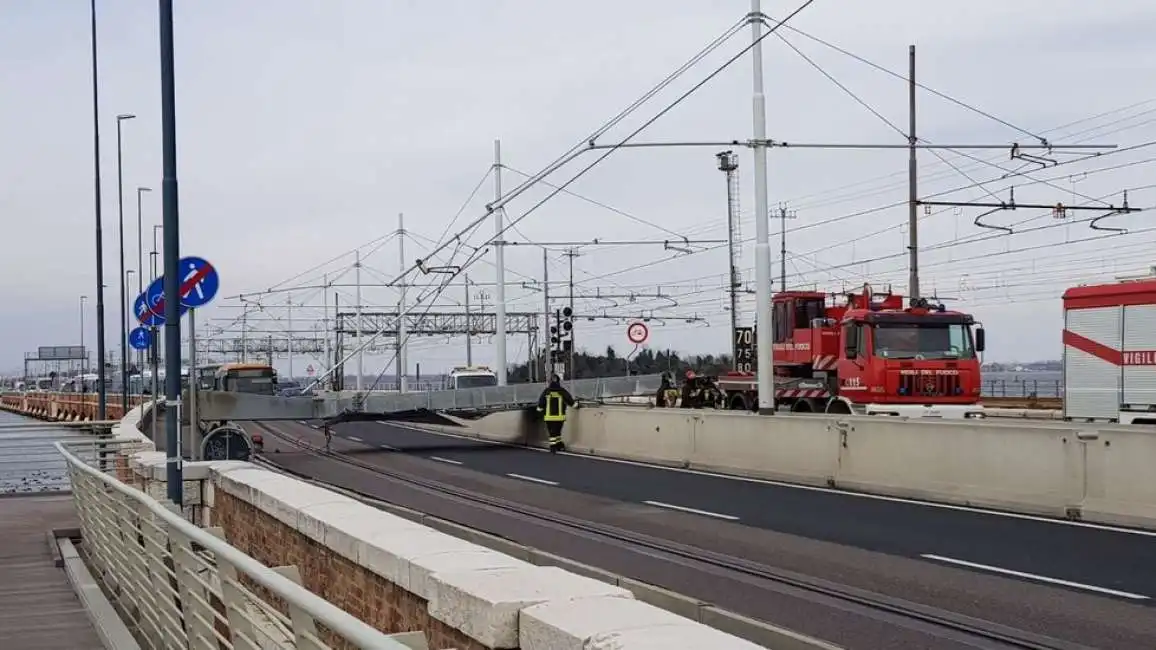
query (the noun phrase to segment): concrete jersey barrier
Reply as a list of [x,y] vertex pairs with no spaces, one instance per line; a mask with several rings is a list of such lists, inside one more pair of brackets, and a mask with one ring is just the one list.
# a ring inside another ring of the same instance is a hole
[[[1156,472],[1151,472],[1150,461],[1156,457],[1156,431],[1146,427],[1076,425],[1071,423],[1018,421],[1012,419],[961,421],[850,416],[793,415],[760,416],[743,412],[605,406],[574,410],[563,433],[570,451],[734,475],[848,489],[886,495],[1147,528],[1156,528]],[[545,438],[537,418],[531,412],[506,412],[462,423],[463,428],[427,427],[503,442],[540,444]]]
[[[535,565],[375,508],[335,492],[242,461],[185,462],[186,514],[199,525],[220,528],[230,543],[268,566],[299,565],[304,586],[386,633],[424,628],[430,648],[475,647],[538,650],[613,648],[625,650],[661,647],[668,650],[753,650],[761,646],[636,599],[630,590],[558,568]],[[147,414],[147,405],[133,409],[113,431],[116,439],[130,445],[126,478],[160,501],[165,498],[165,459],[140,432],[137,425]]]

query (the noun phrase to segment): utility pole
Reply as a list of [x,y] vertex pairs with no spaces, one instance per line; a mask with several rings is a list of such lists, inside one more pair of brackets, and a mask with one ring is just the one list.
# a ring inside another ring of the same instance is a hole
[[290,292],[287,297],[287,327],[288,331],[287,340],[288,362],[288,372],[290,381],[294,380],[294,374],[293,327],[293,306],[291,297],[292,295]]
[[780,219],[780,238],[781,242],[780,251],[780,290],[785,292],[787,290],[786,277],[786,228],[785,224],[788,219],[794,219],[797,214],[793,211],[788,211],[785,204],[781,204],[779,210],[778,218]]
[[909,131],[908,135],[909,151],[908,169],[909,177],[909,217],[908,230],[909,240],[908,244],[909,254],[909,302],[920,298],[918,253],[917,180],[916,91],[916,60],[915,45],[911,44],[909,48]]
[[763,86],[762,34],[764,16],[761,11],[760,0],[751,0],[751,12],[749,16],[753,42],[753,142],[756,230],[756,293],[757,315],[756,323],[758,412],[765,415],[774,414],[776,401],[774,396],[772,341],[773,328],[771,302],[771,262],[769,242],[765,97]]
[[467,366],[472,366],[472,336],[473,332],[472,323],[473,321],[470,306],[470,282],[468,274],[464,274],[465,282],[465,300],[464,302],[466,326],[466,354],[467,358],[466,362]]
[[[573,318],[575,314],[574,309],[575,290],[574,283],[574,258],[580,256],[576,248],[571,248],[566,251],[565,255],[569,258],[569,276],[568,280],[569,290],[569,307]],[[569,352],[567,368],[568,378],[572,383],[575,379],[575,371],[574,358],[576,347],[574,332],[571,329],[570,336],[571,347]]]
[[331,355],[328,304],[329,306],[329,285],[328,274],[323,274],[323,318],[324,344],[324,349],[326,372],[332,369],[333,359]]
[[248,308],[245,307],[241,317],[241,339],[240,362],[245,364],[247,356],[247,320]]
[[399,212],[398,219],[399,267],[402,275],[399,285],[400,291],[398,311],[399,316],[398,329],[398,382],[399,392],[407,392],[407,342],[406,285],[404,275],[407,268],[404,242],[405,244],[406,231],[404,225],[404,215]]
[[732,366],[737,363],[737,342],[735,333],[738,326],[738,292],[741,287],[740,262],[742,242],[741,233],[741,219],[739,210],[738,165],[738,157],[730,150],[716,154],[719,169],[725,173],[727,190],[727,211],[729,266],[729,293],[732,351],[731,349]]
[[548,261],[548,251],[543,246],[543,333],[542,337],[543,345],[543,379],[548,382],[554,374],[554,368],[550,332],[550,307]]
[[[504,226],[504,207],[499,206],[494,211],[496,237],[494,244],[496,271],[496,282],[495,307],[496,317],[495,336],[497,364],[496,371],[498,386],[507,386],[506,327],[504,240],[503,234]],[[500,140],[495,139],[494,144],[494,160],[493,169],[495,184],[495,204],[502,199],[502,173]]]
[[355,309],[357,322],[355,328],[359,348],[358,352],[356,368],[357,368],[357,375],[355,385],[358,392],[362,391],[363,385],[363,371],[364,353],[362,343],[362,305],[361,282],[361,270],[360,251],[357,250],[355,260],[356,305]]

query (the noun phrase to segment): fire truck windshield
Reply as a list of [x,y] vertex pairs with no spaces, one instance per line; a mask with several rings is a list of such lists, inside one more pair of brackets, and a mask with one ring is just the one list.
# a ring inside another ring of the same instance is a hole
[[975,357],[971,334],[968,326],[963,324],[931,323],[879,323],[874,326],[874,355],[886,359],[971,359]]

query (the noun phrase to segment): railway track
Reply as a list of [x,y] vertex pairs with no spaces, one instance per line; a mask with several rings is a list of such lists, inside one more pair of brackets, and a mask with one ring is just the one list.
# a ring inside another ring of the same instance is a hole
[[[328,451],[265,423],[254,423],[263,433],[308,453],[364,470],[389,480],[403,483],[429,492],[531,519],[584,536],[600,537],[622,546],[676,559],[681,563],[694,563],[732,574],[741,580],[760,579],[767,588],[781,593],[796,594],[801,591],[813,602],[883,620],[974,648],[1052,650],[1091,650],[1086,646],[1061,640],[941,609],[811,577],[705,549],[643,534],[617,527],[563,515],[517,502],[496,498],[433,481],[408,473],[380,467],[339,452]],[[293,472],[277,465],[273,457],[265,456],[264,461],[289,473]],[[377,498],[340,485],[344,489],[372,499]]]

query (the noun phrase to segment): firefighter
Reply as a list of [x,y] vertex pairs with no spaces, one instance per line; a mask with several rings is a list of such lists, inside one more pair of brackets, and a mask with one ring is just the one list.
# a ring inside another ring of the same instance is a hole
[[541,394],[538,401],[537,411],[542,413],[549,437],[549,448],[552,454],[565,448],[562,438],[562,431],[566,416],[567,408],[578,406],[572,395],[561,385],[559,376],[555,375],[551,377],[548,387]]
[[331,452],[332,433],[330,427],[327,425],[323,425],[323,431],[325,439],[325,452]]
[[663,373],[661,376],[661,384],[656,395],[655,405],[660,408],[667,407],[673,408],[676,404],[678,399],[679,393],[678,389],[674,386],[673,379],[669,373]]

